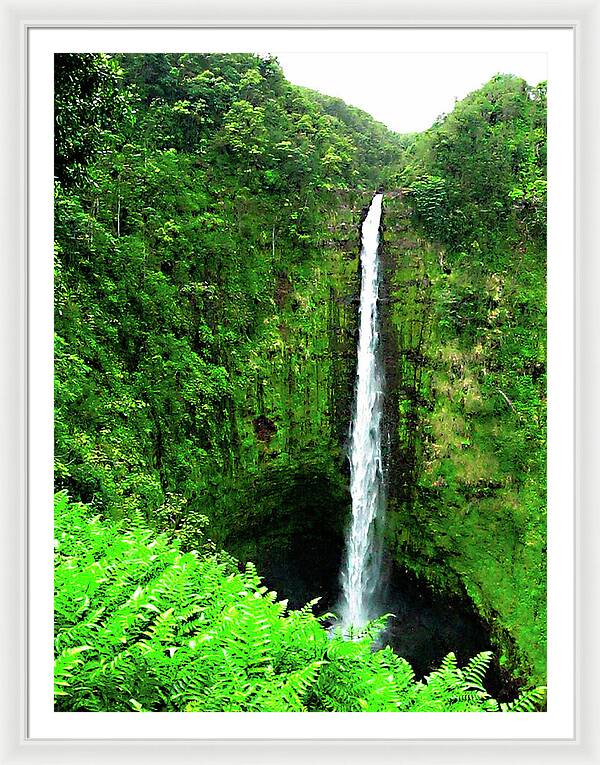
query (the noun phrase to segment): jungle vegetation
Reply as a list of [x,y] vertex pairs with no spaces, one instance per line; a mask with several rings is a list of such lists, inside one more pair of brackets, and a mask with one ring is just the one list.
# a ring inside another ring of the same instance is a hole
[[[276,59],[248,54],[58,54],[55,59],[55,704],[59,711],[527,711],[543,708],[545,677],[545,307],[546,91],[510,75],[498,75],[421,135],[398,136],[353,106],[287,82]],[[499,662],[523,687],[513,704],[498,704],[485,689],[484,676],[492,655],[481,653],[461,668],[451,653],[424,679],[390,649],[372,651],[377,622],[354,642],[329,634],[314,591],[298,609],[265,587],[260,575],[275,555],[309,546],[319,558],[344,531],[349,505],[345,444],[354,383],[358,233],[360,213],[376,187],[391,191],[384,201],[384,253],[388,283],[386,378],[391,448],[387,544],[393,560],[435,591],[466,597],[490,625]]]

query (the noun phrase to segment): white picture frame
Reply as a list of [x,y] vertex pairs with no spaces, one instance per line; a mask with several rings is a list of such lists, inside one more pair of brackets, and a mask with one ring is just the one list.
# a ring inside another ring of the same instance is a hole
[[[2,125],[3,253],[2,348],[6,373],[3,377],[3,415],[2,464],[4,508],[2,537],[4,574],[2,581],[3,611],[2,677],[8,679],[3,683],[1,745],[2,762],[92,762],[169,761],[246,762],[365,761],[396,762],[404,758],[414,762],[504,762],[508,757],[526,762],[600,762],[598,735],[594,729],[594,680],[598,678],[598,661],[594,657],[594,638],[599,632],[590,591],[598,576],[593,547],[597,522],[593,512],[592,461],[597,454],[594,439],[599,411],[592,398],[598,378],[598,359],[594,347],[594,288],[598,283],[597,265],[593,264],[593,202],[597,202],[598,149],[593,145],[599,117],[593,91],[598,85],[598,55],[595,44],[600,28],[599,0],[557,2],[549,8],[542,2],[501,3],[492,0],[483,8],[476,2],[424,2],[400,8],[391,2],[379,2],[360,8],[330,1],[281,7],[269,2],[253,3],[251,9],[236,1],[198,9],[190,2],[164,7],[138,7],[130,1],[86,8],[65,4],[15,2],[2,3],[2,47],[6,60],[3,91],[6,95]],[[574,457],[577,468],[577,585],[576,702],[577,718],[573,737],[537,741],[423,738],[398,740],[388,738],[319,740],[254,738],[209,740],[87,739],[33,740],[28,734],[27,631],[26,619],[28,587],[25,554],[27,539],[27,346],[26,169],[27,149],[25,130],[27,79],[27,30],[46,26],[205,27],[357,27],[462,27],[571,28],[575,32],[577,64],[576,155],[576,347],[578,354],[575,402],[579,413],[586,412],[578,430]]]

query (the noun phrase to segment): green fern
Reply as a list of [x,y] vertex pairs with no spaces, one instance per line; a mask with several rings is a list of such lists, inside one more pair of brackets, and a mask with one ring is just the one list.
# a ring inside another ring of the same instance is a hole
[[546,687],[540,687],[523,691],[514,701],[509,703],[500,705],[502,712],[535,712],[545,703],[546,695]]

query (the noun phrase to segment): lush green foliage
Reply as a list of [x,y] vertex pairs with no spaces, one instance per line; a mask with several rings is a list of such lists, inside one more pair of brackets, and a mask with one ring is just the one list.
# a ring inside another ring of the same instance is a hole
[[65,188],[84,180],[87,166],[105,148],[109,128],[114,128],[129,116],[128,101],[119,90],[119,71],[115,61],[105,56],[82,56],[78,54],[60,54],[55,57],[55,99],[54,103],[55,117],[55,177]]
[[[324,110],[315,96],[286,82],[276,62],[250,55],[161,55],[59,57],[57,87],[57,167],[61,167],[55,202],[56,264],[56,486],[118,519],[138,507],[155,520],[168,519],[185,505],[185,519],[202,511],[220,519],[241,506],[227,498],[243,481],[248,484],[267,451],[279,457],[278,469],[307,460],[324,475],[340,474],[339,436],[353,373],[342,353],[350,308],[338,305],[338,291],[351,291],[356,266],[323,257],[328,220],[338,204],[334,187],[372,182],[376,168],[368,139],[379,146],[385,131],[364,114],[355,127]],[[86,112],[80,133],[68,124],[65,138],[58,126],[71,105]],[[68,141],[83,143],[86,135],[94,143],[75,157]],[[106,95],[118,86],[119,97],[109,113]]]
[[[69,503],[64,494],[57,495],[55,538],[55,694],[57,711],[500,711],[483,686],[490,654],[479,654],[462,670],[451,653],[424,682],[416,682],[410,665],[388,649],[372,651],[372,641],[381,625],[374,624],[354,642],[326,632],[321,620],[312,614],[313,603],[298,611],[287,611],[286,603],[266,590],[251,563],[241,570],[234,560],[207,547],[201,552],[182,552],[177,541],[153,533],[140,521],[132,518],[126,527],[93,517],[86,506]],[[502,707],[504,711],[532,711],[544,698],[543,689],[537,689]]]
[[417,222],[430,238],[455,250],[467,247],[475,240],[482,246],[495,244],[508,235],[513,242],[523,236],[545,238],[546,209],[546,84],[532,87],[517,77],[499,74],[486,85],[458,103],[450,115],[442,119],[412,144],[412,158],[403,174],[408,182]]
[[[234,582],[209,622],[216,639],[232,640],[222,612],[238,606],[239,591],[261,589],[253,573],[239,574],[235,563],[206,545],[204,534],[245,560],[258,561],[310,539],[314,557],[327,556],[340,536],[349,509],[343,446],[349,417],[355,358],[358,220],[373,188],[384,183],[409,186],[410,220],[403,200],[385,197],[386,248],[399,247],[389,285],[396,350],[398,436],[388,532],[398,560],[434,586],[467,595],[494,627],[502,662],[528,684],[545,682],[545,315],[545,91],[511,77],[497,77],[422,136],[395,136],[353,106],[287,83],[276,60],[245,54],[156,54],[115,56],[62,54],[56,58],[55,317],[56,487],[89,506],[90,532],[110,543],[89,558],[83,543],[58,560],[62,581],[57,596],[57,637],[66,667],[61,705],[95,704],[91,687],[103,687],[99,702],[119,708],[167,708],[175,678],[187,677],[196,651],[187,644],[185,621],[195,626],[197,605],[180,568],[194,572],[189,581]],[[322,628],[310,613],[294,617],[264,593],[251,600],[249,629],[256,630],[255,618],[271,620],[277,645],[296,645],[290,631],[315,630],[321,651],[286,669],[275,644],[269,644],[263,669],[277,667],[277,692],[301,706],[331,709],[372,697],[362,689],[354,701],[334,695],[366,687],[387,662],[400,679],[407,666],[385,652],[369,653],[368,641],[339,645],[349,656],[332,661]],[[136,560],[156,587],[169,642],[132,632],[162,630],[152,609],[138,620]],[[248,695],[226,703],[277,705],[283,697],[266,693],[269,674],[250,675]],[[122,616],[129,653],[119,656],[112,605]],[[181,602],[161,594],[160,571],[182,586]],[[112,571],[136,584],[123,601],[110,584]],[[90,612],[75,577],[78,572],[98,595]],[[83,535],[85,511],[59,505]],[[117,558],[129,545],[134,554],[127,574]],[[200,697],[182,697],[172,709],[204,704]],[[132,684],[126,699],[113,686],[119,678]],[[161,552],[146,567],[146,542]],[[447,664],[441,683],[459,673]],[[432,680],[417,693],[424,705]],[[225,703],[211,691],[207,704]],[[148,670],[134,678],[133,663]]]
[[544,681],[546,666],[546,275],[545,206],[546,169],[545,85],[531,88],[515,77],[500,76],[456,105],[454,111],[413,142],[403,180],[410,186],[404,200],[390,200],[387,206],[388,248],[398,240],[402,249],[393,278],[393,320],[399,340],[399,375],[404,396],[399,398],[399,473],[398,510],[391,520],[390,533],[401,561],[439,588],[460,592],[464,590],[496,629],[496,642],[502,646],[501,660],[518,676]]

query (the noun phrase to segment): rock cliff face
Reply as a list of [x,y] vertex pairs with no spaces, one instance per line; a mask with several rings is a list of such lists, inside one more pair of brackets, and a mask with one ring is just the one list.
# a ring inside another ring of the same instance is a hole
[[350,511],[346,447],[354,390],[359,283],[359,226],[372,195],[350,191],[337,193],[335,203],[326,219],[318,255],[278,274],[274,297],[274,308],[250,360],[249,384],[239,392],[236,415],[239,449],[237,468],[225,491],[226,513],[216,505],[214,516],[219,542],[235,556],[256,562],[260,572],[298,606],[314,596],[324,596],[328,606],[334,603],[343,544],[343,535]]
[[[500,663],[519,677],[545,682],[545,543],[544,453],[534,436],[544,416],[536,409],[520,412],[491,381],[518,375],[518,385],[536,387],[540,401],[546,394],[534,363],[522,365],[518,353],[508,357],[504,347],[518,322],[513,318],[521,308],[519,272],[490,273],[484,262],[483,273],[472,273],[469,263],[450,268],[443,251],[420,239],[411,228],[409,208],[400,192],[385,196],[383,256],[387,281],[384,309],[389,447],[387,537],[390,554],[396,563],[416,575],[437,591],[467,596],[489,624],[500,653]],[[465,283],[473,292],[481,313],[480,326],[473,338],[464,320]],[[528,318],[530,334],[535,335],[545,321],[543,303]],[[543,284],[543,265],[538,253],[531,253],[530,269],[537,269]],[[520,259],[522,253],[514,252],[506,257]]]

